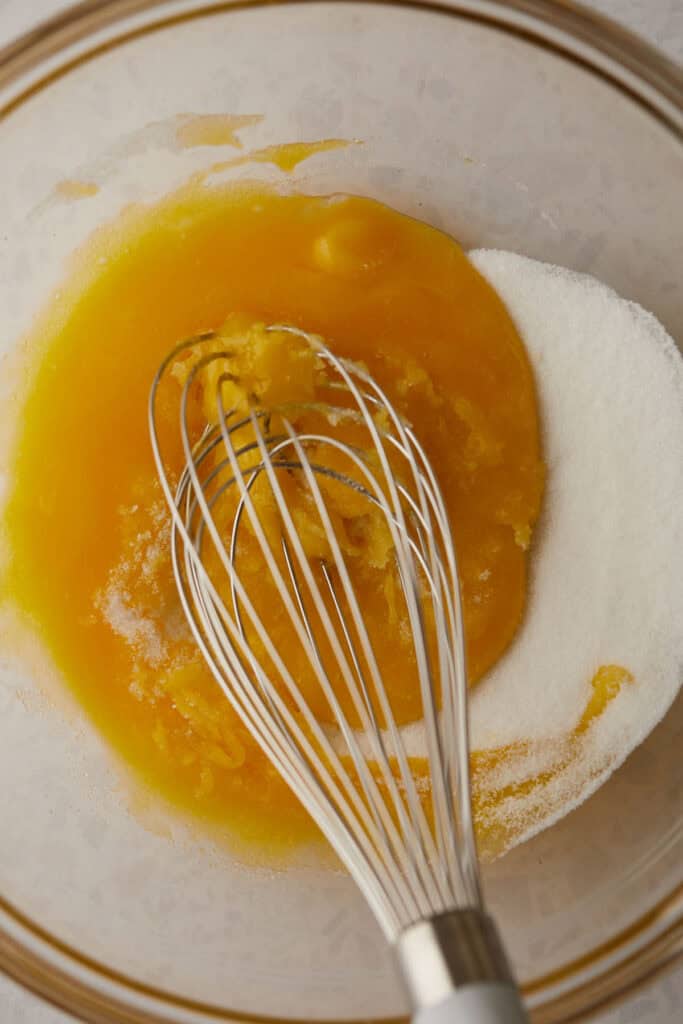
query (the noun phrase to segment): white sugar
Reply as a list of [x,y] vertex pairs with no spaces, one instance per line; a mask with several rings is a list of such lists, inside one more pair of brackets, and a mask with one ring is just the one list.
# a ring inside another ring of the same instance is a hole
[[[181,608],[166,609],[158,580],[160,569],[168,566],[170,559],[169,542],[170,517],[163,502],[157,501],[147,508],[141,508],[137,505],[118,509],[121,521],[139,520],[142,528],[125,542],[123,558],[110,572],[106,587],[95,596],[95,607],[114,633],[124,641],[141,661],[152,667],[157,667],[168,657],[168,639],[175,639],[187,627],[179,620]],[[140,579],[145,582],[152,605],[144,608],[133,592]]]
[[477,250],[469,258],[503,299],[523,338],[535,370],[543,425],[544,456],[548,471],[545,506],[533,548],[528,609],[520,632],[509,652],[473,691],[471,706],[472,743],[475,749],[498,747],[517,741],[532,741],[516,764],[502,765],[493,786],[528,778],[556,761],[561,745],[578,723],[591,695],[590,681],[600,665],[617,664],[634,675],[590,729],[552,785],[513,800],[496,812],[524,836],[547,824],[588,795],[658,723],[676,697],[683,675],[683,360],[671,339],[653,317],[594,279],[506,252]]
[[643,708],[634,709],[632,700],[616,700],[613,711],[621,719],[614,738],[629,747],[657,722],[678,691],[683,661],[683,568],[680,562],[683,537],[683,360],[661,325],[641,308],[622,299],[596,280],[508,253],[479,250],[469,257],[502,297],[523,338],[534,367],[540,402],[548,477],[545,508],[533,554],[529,608],[523,628],[510,652],[475,691],[472,707],[473,740],[480,747],[564,733],[576,725],[590,695],[589,682],[599,665],[615,663],[632,671]]
[[160,665],[166,656],[166,645],[161,635],[160,629],[156,621],[143,615],[135,605],[131,594],[112,581],[106,591],[97,597],[96,606],[115,634],[123,638],[130,647],[134,649],[139,656],[151,665]]

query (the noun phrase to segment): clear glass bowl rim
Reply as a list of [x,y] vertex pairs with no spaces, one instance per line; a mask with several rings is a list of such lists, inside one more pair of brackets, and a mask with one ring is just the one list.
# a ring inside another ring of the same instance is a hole
[[[605,79],[660,120],[683,146],[683,70],[621,25],[568,0],[378,0],[388,6],[407,6],[488,23],[554,51]],[[0,969],[33,992],[74,1015],[93,1024],[242,1024],[281,1024],[276,1019],[254,1016],[188,1001],[142,985],[71,948],[30,920],[0,894]],[[133,38],[172,24],[220,12],[283,3],[303,3],[307,0],[84,0],[31,30],[0,50],[0,123],[28,99],[77,66]],[[626,931],[551,974],[536,979],[525,988],[534,1024],[559,1024],[578,1019],[618,999],[683,956],[683,882]],[[289,1020],[282,1024],[314,1024]],[[351,5],[365,0],[342,0]]]

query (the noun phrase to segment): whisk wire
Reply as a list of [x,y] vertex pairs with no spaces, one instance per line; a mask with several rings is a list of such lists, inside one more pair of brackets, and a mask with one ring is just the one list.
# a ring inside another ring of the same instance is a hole
[[[329,774],[321,770],[326,760],[331,762],[336,777],[342,784],[373,843],[381,846],[368,818],[367,811],[336,753],[304,700],[300,697],[300,693],[289,672],[283,669],[283,664],[279,656],[275,657],[275,648],[269,641],[261,620],[249,601],[246,608],[250,619],[266,648],[268,655],[274,662],[279,674],[303,715],[317,745],[322,748],[324,758],[320,759],[309,744],[305,744],[308,762],[314,764],[317,774],[323,777],[324,786],[329,789]],[[291,603],[291,596],[281,587],[277,569],[267,541],[258,525],[256,530],[262,551],[277,584],[280,595],[290,614],[291,619],[297,631],[305,630]],[[329,701],[333,701],[333,710],[339,714],[339,722],[350,750],[355,754],[353,734],[338,705],[330,682],[322,669],[322,665],[313,658],[312,665],[317,671],[318,679]],[[277,699],[277,694],[265,673],[261,672],[260,677],[261,685],[271,699]],[[250,514],[251,498],[245,486],[242,496],[248,515]],[[339,802],[339,794],[336,786],[329,791],[335,802]],[[300,744],[301,733],[297,736]],[[239,600],[243,600],[242,592]],[[241,590],[238,580],[237,587]]]
[[[381,756],[378,756],[376,750],[375,753],[379,762],[384,769],[384,777],[388,782],[390,787],[393,792],[395,809],[400,813],[403,811],[403,804],[396,790],[394,777],[387,762],[387,758],[386,753],[382,745]],[[382,738],[378,730],[378,724],[374,715],[374,710],[368,693],[363,682],[361,689],[363,696],[364,704],[371,714],[371,723],[372,728],[368,734],[377,740],[378,744],[382,744]],[[244,506],[241,500],[236,513],[231,536],[230,550],[231,554],[231,561],[234,561],[237,533],[242,512]],[[216,500],[233,481],[232,478],[227,483],[222,485],[211,498],[208,506],[212,507]],[[362,776],[362,772],[365,767],[365,762],[363,758],[359,758],[358,754],[354,750],[354,760],[359,776]],[[272,464],[276,467],[299,467],[300,462],[281,462],[271,458]],[[235,614],[241,625],[241,614],[239,610],[239,603],[236,599],[233,586],[233,602]],[[250,450],[255,447],[255,444],[243,446],[236,451],[237,456]],[[252,474],[247,485],[248,490],[256,479],[258,474],[262,470],[255,470]],[[402,858],[404,853],[403,846],[394,842],[394,847]],[[305,612],[300,598],[297,602],[306,626],[306,621]],[[277,451],[281,450],[283,446],[282,441],[280,444],[276,445],[271,448],[271,456]],[[307,628],[307,635],[310,643],[315,644],[313,634],[311,629]],[[291,577],[293,575],[293,568],[288,555],[286,554],[288,568]],[[328,585],[336,599],[329,574],[326,574]],[[345,629],[343,619],[338,604],[336,606],[339,613],[339,622]],[[322,473],[326,467],[314,466],[314,471]],[[207,485],[209,481],[215,474],[216,469],[206,478],[205,485]],[[426,564],[422,560],[421,563],[424,573],[428,572]],[[404,863],[403,866],[405,870],[411,869],[413,865]],[[306,435],[305,439],[324,440],[321,438],[313,437]],[[366,791],[366,797],[370,800],[371,798],[367,790],[367,785],[363,785]],[[357,660],[354,666],[357,678],[358,676],[358,667]],[[286,544],[283,537],[283,547],[286,553],[288,550]],[[372,803],[374,809],[377,805],[376,799],[372,798]],[[341,713],[336,706],[335,713],[339,718]],[[345,634],[348,646],[349,641],[348,630]],[[377,502],[377,497],[372,496],[365,492]],[[385,809],[380,801],[380,808]],[[408,781],[412,782],[412,776],[410,776]],[[324,562],[322,568],[326,572]],[[199,528],[203,530],[203,523]],[[365,468],[360,462],[361,468]],[[296,592],[299,599],[298,591]],[[318,664],[318,671],[320,667]]]
[[[190,543],[186,550],[186,562],[193,595],[213,627],[208,636],[213,650],[221,659],[227,657],[228,665],[243,664],[233,657],[235,641],[260,684],[261,693],[266,692],[277,708],[280,720],[286,723],[290,751],[294,752],[299,770],[322,786],[332,801],[342,820],[355,823],[360,820],[364,828],[355,830],[355,840],[361,847],[371,870],[384,876],[384,889],[390,889],[393,906],[403,904],[400,887],[396,888],[377,854],[378,838],[362,799],[282,660],[225,552],[216,523],[199,480],[187,431],[183,431],[182,440],[189,480],[193,487],[197,505],[201,510],[203,524],[208,530],[219,558],[231,579],[268,655],[290,694],[297,704],[316,743],[323,751],[324,759],[318,757],[306,734],[292,717],[254,655],[244,637],[237,631],[201,560],[201,552],[183,528],[182,533]],[[217,359],[225,357],[224,353],[215,353],[201,359],[190,371],[181,396],[181,416],[186,423],[188,394],[198,372]],[[241,489],[248,510],[251,499],[245,487],[231,442],[227,449],[236,482]],[[263,551],[272,572],[278,573],[266,541]],[[220,642],[227,628],[232,644],[226,649]],[[268,713],[266,707],[259,697],[259,719]],[[293,774],[295,792],[301,791],[301,779]],[[220,674],[221,686],[229,696],[231,689]],[[341,783],[351,804],[345,798],[334,779]],[[248,689],[250,700],[255,696],[250,683]],[[315,765],[315,775],[310,772],[310,764]],[[301,757],[301,750],[305,755],[305,763]],[[207,586],[210,598],[207,602]]]
[[[332,559],[350,607],[352,620],[373,680],[374,690],[379,696],[382,712],[389,727],[395,754],[402,768],[401,775],[411,816],[412,829],[406,831],[406,809],[384,750],[380,744],[381,733],[371,728],[353,685],[347,684],[367,737],[372,745],[372,752],[381,768],[385,784],[393,800],[393,805],[404,829],[404,842],[398,846],[403,857],[406,835],[410,838],[414,861],[427,892],[428,905],[433,908],[444,898],[444,892],[436,890],[432,866],[433,862],[425,848],[425,843],[432,843],[431,833],[418,796],[413,775],[408,768],[404,747],[394,721],[390,703],[386,700],[375,653],[358,602],[342,552],[333,529],[329,514],[301,440],[286,420],[284,425],[292,438],[296,453],[330,544]],[[307,560],[301,550],[307,580],[312,581],[312,590],[317,591]]]
[[[444,764],[436,712],[436,694],[427,645],[415,641],[414,646],[417,663],[427,741],[437,841],[442,854],[445,846],[443,832],[446,822],[451,826],[452,806],[447,796],[443,770]],[[337,370],[357,403],[379,459],[396,518],[404,534],[408,533],[398,489],[386,453],[383,440],[362,394],[344,362],[327,351],[325,357]],[[395,536],[396,554],[414,638],[423,637],[426,631],[420,597],[418,577],[409,546],[402,545]],[[423,515],[426,511],[422,478],[417,469],[402,421],[380,387],[359,368],[354,370],[357,374],[374,393],[383,409],[387,412],[398,434],[401,447],[416,486]],[[449,848],[447,861],[438,857],[436,862],[441,869],[447,864],[452,868],[456,867],[451,858]],[[431,530],[427,532],[430,539],[432,569],[436,569]],[[447,673],[443,679],[450,679]]]
[[[285,534],[294,547],[298,563],[334,654],[336,664],[341,667],[344,682],[362,726],[364,735],[370,740],[372,755],[383,769],[383,780],[393,798],[394,809],[405,825],[405,809],[381,743],[381,735],[368,716],[367,705],[360,692],[336,630],[331,619],[283,495],[277,477],[267,456],[265,443],[259,431],[258,438],[267,475],[281,515]],[[284,426],[293,444],[298,464],[305,476],[315,505],[330,545],[334,566],[341,578],[347,597],[359,614],[354,616],[363,645],[375,666],[376,659],[364,622],[357,608],[357,600],[340,547],[335,536],[327,508],[301,438],[295,432],[288,420],[284,420]],[[344,736],[348,749],[353,752],[353,759],[365,790],[371,789],[378,796],[381,808],[386,811],[385,802],[379,797],[373,775],[368,769],[366,756],[361,753],[350,725],[340,706],[330,680],[324,680],[326,697],[334,713],[335,721],[343,725]],[[429,908],[438,905],[439,895],[435,890],[428,859],[422,850],[418,863],[423,884],[426,888],[423,894]],[[394,845],[401,859],[405,856],[405,842],[396,841]],[[389,819],[392,834],[396,835],[393,822]],[[367,691],[367,698],[372,706],[371,696]],[[414,786],[412,775],[408,781]]]
[[[409,915],[424,913],[424,906],[430,906],[424,888],[416,876],[414,866],[407,855],[392,817],[379,792],[372,773],[368,771],[365,756],[353,738],[349,738],[350,727],[346,718],[342,715],[344,722],[343,733],[359,780],[378,829],[384,838],[383,851],[385,858],[397,857],[401,868],[407,872],[414,887],[411,892],[410,906],[406,907],[406,911]],[[302,616],[308,624],[308,619],[299,584],[291,559],[287,555],[287,564],[290,571],[292,583],[300,602]],[[337,605],[337,596],[329,576],[325,571],[325,577],[329,580],[333,603]]]
[[[183,587],[180,591],[183,607],[198,645],[224,692],[283,776],[315,819],[325,821],[327,835],[355,877],[356,872],[367,873],[361,887],[388,937],[394,934],[401,921],[395,910],[397,896],[377,872],[377,864],[362,837],[357,837],[345,822],[355,820],[332,784],[326,792],[329,777],[316,778],[306,759],[312,755],[307,738],[279,701],[277,693],[268,692],[268,684],[249,648],[241,647],[239,631],[221,611],[222,601],[200,563],[188,553],[188,537],[182,524],[176,521],[173,566],[180,575],[180,564],[177,554],[177,535],[183,539],[185,558],[185,571],[189,585],[189,596]],[[236,652],[240,647],[259,686],[255,685]],[[336,802],[340,813],[336,818],[329,820],[329,801]],[[274,726],[268,715],[274,701],[275,707]],[[230,643],[227,647],[220,642],[226,630]],[[196,617],[195,606],[202,614]]]
[[464,898],[469,905],[476,906],[481,904],[481,889],[475,843],[471,839],[474,835],[470,764],[469,757],[457,756],[464,750],[470,751],[467,699],[468,686],[465,669],[466,659],[462,601],[458,580],[457,562],[452,542],[448,514],[431,464],[419,441],[410,427],[406,427],[406,432],[419,459],[422,469],[429,483],[429,501],[433,503],[437,529],[442,541],[442,549],[448,577],[457,584],[443,587],[446,610],[446,631],[438,636],[446,648],[446,655],[452,666],[452,686],[445,689],[443,696],[443,721],[452,723],[453,730],[445,729],[444,753],[449,772],[451,791],[456,795],[460,816],[455,821],[453,840],[457,848],[453,855],[459,863],[464,886]]
[[[265,409],[251,408],[245,416],[223,406],[223,383],[233,375],[220,372],[214,387],[218,420],[192,445],[188,425],[189,396],[203,371],[232,357],[210,331],[199,340],[211,341],[212,350],[194,360],[184,382],[180,402],[182,447],[185,463],[174,494],[170,487],[154,420],[158,384],[172,361],[197,344],[196,338],[177,346],[160,367],[150,398],[150,428],[158,471],[173,518],[172,557],[183,608],[199,646],[227,697],[286,779],[321,826],[358,881],[389,938],[412,922],[465,902],[478,905],[479,890],[469,802],[469,780],[460,743],[467,740],[461,608],[456,566],[445,507],[429,463],[414,435],[365,371],[338,358],[299,329],[276,326],[313,344],[321,361],[337,378],[324,383],[331,391],[344,391],[354,406],[335,408],[337,417],[362,424],[375,457],[371,469],[363,450],[319,433],[299,433],[280,408],[276,432]],[[317,479],[341,480],[380,509],[390,534],[410,628],[426,733],[434,832],[428,820],[351,576]],[[286,614],[340,732],[334,742],[319,723],[255,607],[237,569],[239,532],[245,516]],[[314,574],[277,476],[288,469],[299,472],[329,545],[330,557],[319,562],[324,592]],[[266,535],[252,498],[252,488],[263,474],[282,526],[279,559]],[[343,452],[359,478],[343,477],[307,453],[324,444]],[[222,498],[236,488],[238,500],[227,551],[215,515]],[[360,724],[360,735],[344,712],[324,661],[331,655]],[[231,612],[204,561],[209,542],[229,585]],[[266,652],[268,670],[253,651],[252,635]],[[314,635],[319,627],[326,639],[325,656]],[[431,630],[435,637],[435,654],[424,640]],[[442,705],[441,720],[436,711],[438,678]],[[315,402],[307,408],[324,413],[325,403]],[[348,768],[337,749],[341,743],[348,758]],[[459,798],[457,815],[451,798],[454,789]],[[401,460],[398,475],[391,464],[394,458]],[[246,428],[251,434],[240,442],[240,432]],[[308,607],[315,610],[314,626]]]

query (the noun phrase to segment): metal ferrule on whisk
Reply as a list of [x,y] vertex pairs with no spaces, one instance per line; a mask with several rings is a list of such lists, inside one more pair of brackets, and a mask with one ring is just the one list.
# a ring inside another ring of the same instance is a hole
[[485,1023],[482,1007],[488,1007],[494,1015],[490,1020],[515,1024],[526,1020],[511,970],[495,924],[489,915],[479,908],[463,908],[442,913],[411,925],[400,934],[394,945],[417,1021],[445,1015],[452,1024],[461,1020],[479,1024]]

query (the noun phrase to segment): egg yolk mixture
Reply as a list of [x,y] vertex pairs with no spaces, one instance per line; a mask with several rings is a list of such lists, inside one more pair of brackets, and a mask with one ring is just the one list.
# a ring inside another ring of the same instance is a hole
[[[501,301],[450,237],[368,199],[285,195],[254,186],[210,188],[194,183],[154,206],[129,210],[114,225],[100,231],[79,256],[71,279],[37,324],[38,356],[19,432],[6,523],[11,553],[7,591],[32,620],[91,720],[144,780],[178,806],[272,852],[301,844],[317,834],[312,823],[238,718],[206,669],[183,620],[169,561],[169,519],[152,460],[147,421],[147,393],[160,362],[176,342],[211,328],[243,341],[241,371],[264,402],[309,398],[316,389],[315,371],[297,347],[265,334],[259,325],[285,322],[321,335],[335,353],[363,363],[413,427],[435,468],[448,506],[459,560],[470,682],[473,686],[511,643],[523,615],[529,543],[542,498],[543,477],[534,382],[525,349]],[[396,641],[384,540],[368,520],[357,530],[358,509],[339,506],[350,551],[368,566],[364,614],[388,625],[378,654],[399,724],[420,716],[420,697],[405,671],[406,645]],[[160,393],[162,430],[180,471],[182,458],[177,428],[177,404],[184,371],[180,358],[169,391]],[[487,760],[506,756],[496,751],[474,753],[475,775],[485,773]]]

